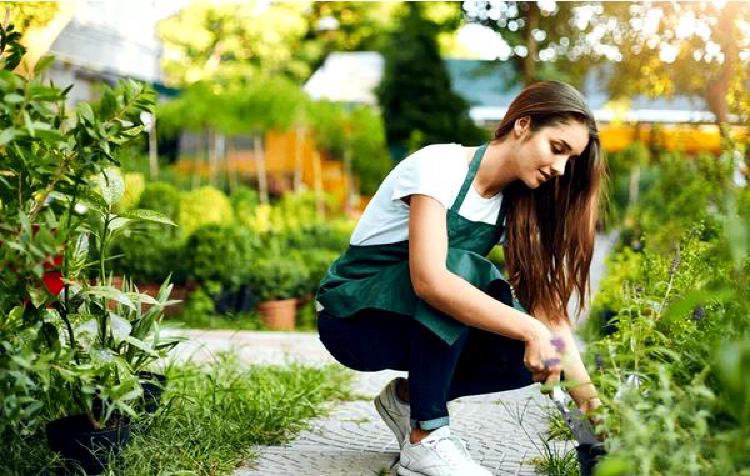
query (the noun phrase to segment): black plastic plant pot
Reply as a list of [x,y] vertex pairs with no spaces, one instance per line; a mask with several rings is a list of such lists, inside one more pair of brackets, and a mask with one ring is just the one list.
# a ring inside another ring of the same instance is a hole
[[46,434],[49,447],[53,450],[58,452],[66,459],[74,463],[87,474],[94,475],[103,473],[108,463],[118,459],[130,436],[130,427],[129,420],[123,416],[114,427],[96,430],[87,415],[82,415],[67,416],[50,422],[46,425]]
[[580,467],[580,476],[593,476],[596,465],[605,454],[604,445],[603,443],[593,445],[587,444],[582,444],[576,447],[577,455]]
[[165,375],[160,374],[147,371],[139,371],[138,375],[143,392],[144,410],[148,413],[155,413],[160,404],[161,395],[166,385],[167,380]]

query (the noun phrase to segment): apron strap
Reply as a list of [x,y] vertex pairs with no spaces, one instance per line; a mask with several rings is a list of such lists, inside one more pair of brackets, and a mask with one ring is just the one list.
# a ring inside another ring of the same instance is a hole
[[478,147],[471,162],[467,173],[465,179],[459,192],[450,209],[455,212],[458,213],[468,191],[468,190],[472,183],[480,164],[481,160],[488,145],[486,142],[483,146]]

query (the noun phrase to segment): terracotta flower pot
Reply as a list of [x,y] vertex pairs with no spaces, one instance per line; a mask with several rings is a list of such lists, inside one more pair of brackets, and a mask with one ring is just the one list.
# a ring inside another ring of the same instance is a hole
[[258,308],[263,322],[269,329],[276,330],[294,330],[295,325],[296,297],[291,299],[263,301],[258,304]]

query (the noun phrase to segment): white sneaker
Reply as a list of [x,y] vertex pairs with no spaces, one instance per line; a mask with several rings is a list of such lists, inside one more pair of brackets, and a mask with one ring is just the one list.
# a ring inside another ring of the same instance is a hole
[[449,426],[447,425],[433,431],[417,444],[412,444],[406,437],[400,455],[400,459],[397,471],[400,476],[492,476],[491,472],[471,460],[461,441],[451,434]]
[[410,409],[409,405],[401,402],[396,395],[396,383],[402,377],[396,377],[387,384],[375,398],[373,402],[376,409],[380,416],[396,437],[401,449],[405,440],[411,432],[410,421]]

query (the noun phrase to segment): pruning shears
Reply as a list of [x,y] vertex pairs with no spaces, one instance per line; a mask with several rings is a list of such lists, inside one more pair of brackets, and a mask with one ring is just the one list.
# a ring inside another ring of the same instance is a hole
[[605,454],[604,445],[596,436],[594,429],[591,423],[581,410],[574,405],[571,405],[572,399],[559,385],[555,385],[551,393],[551,397],[578,444],[576,450],[581,471],[581,476],[591,476],[595,466],[599,459]]

